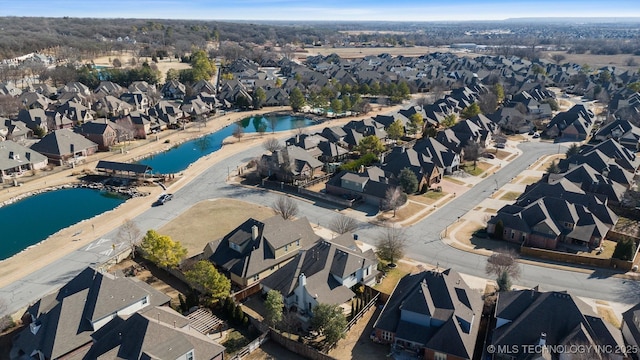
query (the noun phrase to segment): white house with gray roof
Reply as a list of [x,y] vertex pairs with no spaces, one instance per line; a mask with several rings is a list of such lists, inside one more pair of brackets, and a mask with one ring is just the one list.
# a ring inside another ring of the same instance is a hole
[[27,147],[21,145],[10,140],[0,142],[0,173],[1,177],[9,177],[13,175],[19,175],[28,170],[37,170],[45,168],[48,163],[48,158],[45,156]]

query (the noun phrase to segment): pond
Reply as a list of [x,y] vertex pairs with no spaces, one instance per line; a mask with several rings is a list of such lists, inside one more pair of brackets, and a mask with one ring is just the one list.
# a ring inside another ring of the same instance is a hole
[[[40,242],[60,230],[84,220],[113,209],[127,200],[121,196],[86,188],[72,188],[46,192],[26,198],[17,202],[0,208],[0,227],[3,231],[0,241],[0,260],[10,257],[31,246]],[[79,236],[90,236],[93,234],[79,234]]]
[[148,165],[152,168],[154,173],[166,174],[177,173],[184,170],[192,163],[202,157],[210,154],[220,149],[225,138],[232,135],[237,126],[242,126],[244,133],[254,133],[262,131],[269,133],[276,131],[284,131],[309,126],[315,123],[309,118],[287,115],[275,115],[273,116],[263,116],[249,117],[242,120],[235,125],[228,126],[208,135],[178,145],[164,152],[156,154],[141,160],[137,163]]

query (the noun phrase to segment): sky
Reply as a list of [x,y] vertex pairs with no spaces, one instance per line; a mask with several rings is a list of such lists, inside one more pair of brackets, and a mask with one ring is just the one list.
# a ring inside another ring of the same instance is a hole
[[0,16],[22,16],[120,18],[191,19],[210,20],[296,20],[381,21],[433,21],[500,20],[508,18],[539,17],[640,17],[640,1],[634,0],[440,0],[280,0],[115,0],[0,0]]

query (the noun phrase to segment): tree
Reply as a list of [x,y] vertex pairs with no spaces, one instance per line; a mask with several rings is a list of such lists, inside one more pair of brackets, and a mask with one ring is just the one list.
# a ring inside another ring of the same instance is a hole
[[336,98],[331,100],[330,105],[331,108],[335,114],[341,113],[343,109],[342,110],[343,102]]
[[409,132],[413,135],[415,135],[418,131],[422,130],[423,125],[424,123],[423,116],[419,113],[414,113],[409,117],[408,128]]
[[115,68],[118,68],[122,67],[122,63],[120,59],[119,58],[115,58],[112,63]]
[[496,109],[498,105],[498,99],[496,95],[492,92],[487,92],[479,96],[478,102],[480,109],[481,113],[493,113]]
[[445,117],[440,123],[442,126],[447,128],[451,127],[456,124],[457,120],[457,115],[455,114],[451,114],[446,116]]
[[46,134],[46,132],[44,128],[40,126],[36,126],[36,127],[34,130],[34,136],[36,136],[38,138],[43,138]]
[[269,325],[275,327],[283,320],[283,310],[284,304],[282,295],[279,291],[271,289],[267,292],[266,299],[264,303],[266,311],[266,320]]
[[412,194],[418,191],[419,182],[415,173],[408,168],[401,169],[398,179],[401,186],[405,194]]
[[194,284],[213,300],[215,302],[226,298],[229,296],[231,288],[231,284],[230,280],[218,271],[212,263],[206,260],[200,260],[194,265],[192,269],[185,272],[185,277],[190,283]]
[[240,124],[236,124],[236,126],[232,134],[233,136],[233,137],[237,138],[238,141],[242,140],[241,139],[244,135],[244,129]]
[[313,308],[313,316],[311,319],[311,327],[325,336],[325,342],[330,346],[335,345],[338,341],[346,336],[345,330],[347,323],[341,309],[338,305],[326,304],[321,303]]
[[562,54],[553,54],[551,57],[551,58],[556,64],[560,64],[562,61],[566,59],[566,57]]
[[273,209],[275,213],[281,215],[283,219],[288,220],[293,218],[297,215],[299,211],[297,203],[294,200],[287,196],[279,196],[272,205],[272,209]]
[[123,223],[120,227],[117,233],[116,238],[120,241],[126,243],[130,247],[131,251],[132,258],[135,258],[136,246],[139,239],[142,234],[141,230],[138,227],[135,222],[130,219],[125,219]]
[[369,135],[361,139],[357,146],[356,145],[356,150],[362,155],[369,154],[371,153],[377,155],[383,152],[385,148],[381,140],[377,136],[373,135]]
[[305,100],[304,96],[299,88],[295,87],[291,90],[289,101],[290,105],[294,111],[298,112],[305,104]]
[[264,103],[266,100],[266,94],[264,90],[260,87],[259,87],[254,91],[252,101],[253,99],[253,104],[252,104],[254,109],[260,109],[263,107]]
[[390,139],[394,140],[398,140],[404,136],[404,127],[401,121],[399,120],[395,120],[387,129],[387,133]]
[[580,150],[580,147],[576,144],[578,143],[573,143],[566,152],[566,157],[568,158],[578,154]]
[[560,169],[556,161],[555,160],[546,168],[547,173],[554,174],[560,173]]
[[266,139],[263,143],[263,148],[268,151],[272,153],[274,153],[274,152],[282,149],[282,146],[278,140],[279,139],[273,138],[268,138],[270,139]]
[[499,249],[487,258],[487,263],[485,269],[486,275],[496,275],[498,284],[502,286],[501,291],[510,289],[511,279],[518,279],[520,275],[520,267],[517,262],[518,256],[513,249]]
[[474,103],[464,108],[461,113],[461,117],[465,119],[469,119],[480,114],[481,110],[478,104],[474,102]]
[[403,257],[406,246],[407,239],[404,230],[400,228],[390,227],[383,230],[378,236],[376,240],[377,254],[378,257],[383,260],[388,261],[391,266],[395,266],[395,261]]
[[174,241],[168,236],[159,234],[154,230],[148,230],[141,243],[141,248],[146,258],[161,267],[175,267],[186,257],[187,249],[183,247],[179,241]]
[[635,241],[632,238],[626,237],[617,242],[617,244],[612,255],[613,259],[614,258],[627,261],[633,260],[635,256],[637,250]]
[[484,149],[482,147],[479,143],[471,142],[469,144],[464,147],[464,155],[465,159],[473,161],[474,169],[476,169],[477,161],[480,157]]
[[497,102],[500,103],[503,101],[505,96],[504,89],[503,85],[501,83],[497,83],[493,85],[492,90],[493,94],[495,94]]
[[387,189],[385,193],[385,197],[382,202],[383,208],[386,210],[393,210],[393,217],[395,217],[397,209],[405,203],[407,199],[407,195],[402,192],[400,187],[391,188]]
[[358,222],[353,218],[343,215],[338,215],[331,221],[328,228],[337,233],[344,234],[349,232],[353,232],[357,230],[359,226]]

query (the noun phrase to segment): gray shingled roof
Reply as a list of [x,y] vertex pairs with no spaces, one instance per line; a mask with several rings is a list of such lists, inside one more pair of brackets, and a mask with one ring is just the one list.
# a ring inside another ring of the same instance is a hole
[[30,148],[45,155],[55,155],[59,156],[72,154],[71,147],[76,152],[98,147],[98,145],[82,136],[73,132],[72,130],[66,129],[60,129],[62,130],[57,130],[48,134]]
[[43,155],[27,147],[21,145],[10,140],[0,142],[0,170],[5,170],[14,168],[21,165],[39,163],[43,162],[47,160],[46,156]]

